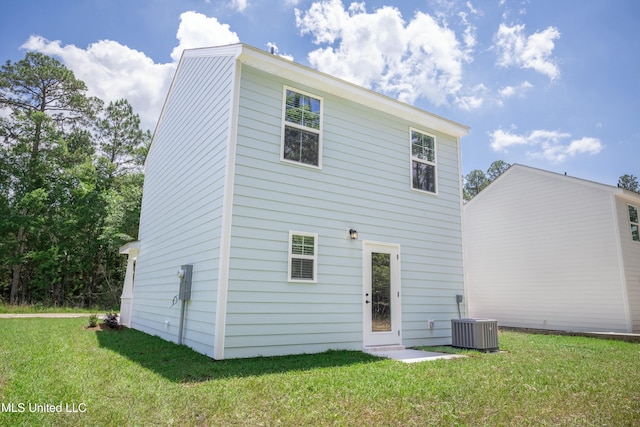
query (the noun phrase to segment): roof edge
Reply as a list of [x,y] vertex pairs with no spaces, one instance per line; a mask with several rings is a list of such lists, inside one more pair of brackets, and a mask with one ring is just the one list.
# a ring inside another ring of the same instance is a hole
[[550,171],[534,167],[516,163],[514,163],[509,168],[493,181],[479,193],[469,201],[464,204],[465,207],[471,204],[484,193],[492,188],[496,182],[501,180],[505,176],[509,175],[511,171],[519,169],[558,179],[564,179],[572,181],[578,184],[584,185],[609,191],[615,196],[623,199],[637,203],[640,203],[640,194],[615,186],[568,175]]
[[456,137],[468,136],[470,128],[464,125],[374,91],[339,78],[243,43],[229,45],[192,49],[188,49],[183,52],[183,58],[216,55],[223,55],[236,56],[241,63],[324,92],[345,98],[358,103],[428,127],[437,131]]

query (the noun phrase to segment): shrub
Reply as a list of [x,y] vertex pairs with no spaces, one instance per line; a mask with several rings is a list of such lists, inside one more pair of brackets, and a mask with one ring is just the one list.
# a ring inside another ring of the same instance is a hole
[[107,327],[115,329],[119,327],[118,314],[113,312],[110,312],[105,315],[104,323]]
[[89,316],[88,326],[94,328],[92,327],[96,327],[98,323],[98,319],[97,315],[93,314]]

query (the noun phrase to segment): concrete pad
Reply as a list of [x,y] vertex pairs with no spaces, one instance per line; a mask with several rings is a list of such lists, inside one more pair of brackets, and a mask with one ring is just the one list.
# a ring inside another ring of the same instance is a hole
[[369,354],[375,356],[393,359],[406,363],[412,363],[443,359],[452,359],[466,356],[459,354],[450,354],[410,349],[400,349],[398,350],[387,350],[365,351]]

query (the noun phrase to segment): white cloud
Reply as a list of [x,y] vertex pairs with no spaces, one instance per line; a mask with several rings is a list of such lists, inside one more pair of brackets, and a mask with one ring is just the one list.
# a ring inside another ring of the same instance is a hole
[[486,95],[488,91],[487,87],[483,84],[478,84],[469,90],[469,92],[467,95],[463,95],[456,97],[455,104],[460,108],[464,110],[469,111],[474,110],[480,108],[484,104]]
[[490,134],[491,138],[492,138],[491,147],[494,151],[508,151],[505,149],[514,145],[524,145],[529,144],[526,137],[498,129]]
[[229,4],[230,8],[241,13],[245,11],[248,6],[248,0],[231,0]]
[[477,44],[476,27],[471,24],[468,19],[468,13],[478,16],[482,16],[483,12],[479,10],[474,8],[470,1],[466,1],[466,6],[469,10],[469,13],[462,11],[457,14],[460,18],[462,24],[464,25],[465,29],[463,33],[462,38],[466,46],[467,46],[466,53],[470,55]]
[[181,13],[179,26],[176,36],[180,44],[172,50],[171,57],[174,61],[178,61],[184,49],[224,45],[238,43],[239,39],[236,33],[230,30],[230,26],[219,22],[215,17],[207,17],[206,15],[192,11]]
[[111,40],[104,40],[90,44],[85,50],[70,44],[63,46],[60,41],[50,41],[40,36],[32,36],[23,44],[22,48],[57,57],[81,80],[87,85],[89,94],[108,102],[126,98],[140,116],[144,128],[153,129],[156,122],[172,77],[175,70],[175,63],[157,64],[143,53]]
[[525,81],[517,86],[506,86],[498,91],[501,97],[504,99],[516,96],[519,97],[523,96],[529,89],[533,88],[533,85],[527,81]]
[[483,15],[483,14],[480,10],[476,9],[470,1],[468,1],[467,0],[466,5],[471,13],[475,15]]
[[571,134],[564,132],[544,130],[535,130],[526,135],[522,135],[499,129],[490,133],[491,141],[491,148],[495,151],[502,151],[507,152],[507,148],[515,146],[525,146],[530,147],[526,154],[532,158],[541,158],[554,163],[559,163],[564,162],[567,158],[582,154],[596,155],[605,147],[598,138],[585,137],[567,142],[571,137]]
[[552,55],[555,46],[554,41],[560,37],[560,32],[554,27],[549,27],[541,32],[537,32],[528,36],[524,35],[525,25],[517,25],[510,27],[504,24],[500,24],[498,31],[494,37],[495,45],[498,56],[497,65],[504,67],[514,66],[526,69],[532,69],[547,76],[552,80],[558,79],[560,75],[560,71]]
[[412,103],[418,98],[425,98],[437,105],[441,105],[456,97],[461,87],[462,64],[471,60],[468,53],[475,43],[471,29],[465,36],[466,52],[456,37],[456,33],[445,25],[441,25],[430,15],[418,11],[407,24],[396,7],[384,6],[371,13],[366,12],[364,3],[352,3],[346,10],[340,0],[322,0],[314,2],[306,12],[296,9],[296,23],[302,34],[311,34],[316,45],[326,45],[310,52],[308,56],[310,64],[320,70],[360,85],[395,96],[405,102]]
[[159,115],[178,61],[183,49],[230,44],[239,42],[238,36],[230,30],[229,25],[219,23],[216,18],[209,18],[202,14],[194,12],[186,12],[180,15],[181,20],[176,36],[179,43],[171,54],[174,63],[156,63],[143,53],[111,40],[102,40],[91,44],[85,49],[70,45],[62,45],[60,41],[51,41],[39,36],[32,36],[23,44],[22,48],[39,52],[59,58],[81,80],[87,85],[90,95],[98,97],[106,102],[126,98],[140,116],[143,128],[153,130]]
[[584,137],[580,139],[572,141],[567,149],[567,154],[571,156],[578,154],[584,153],[591,154],[596,154],[600,152],[603,148],[603,146],[599,139],[590,137]]

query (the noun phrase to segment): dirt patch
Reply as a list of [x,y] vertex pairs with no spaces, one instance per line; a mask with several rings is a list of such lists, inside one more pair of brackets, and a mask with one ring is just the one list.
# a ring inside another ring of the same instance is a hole
[[89,326],[84,326],[83,329],[90,331],[114,330],[120,330],[125,328],[127,328],[123,325],[112,326],[102,322],[97,324],[97,325],[93,327]]

